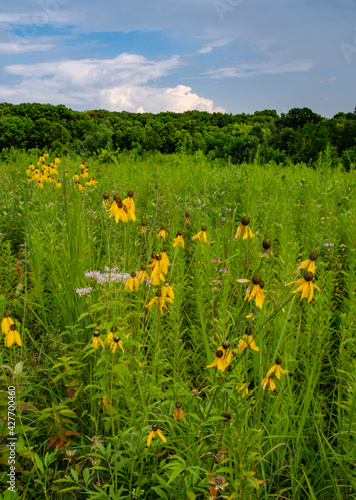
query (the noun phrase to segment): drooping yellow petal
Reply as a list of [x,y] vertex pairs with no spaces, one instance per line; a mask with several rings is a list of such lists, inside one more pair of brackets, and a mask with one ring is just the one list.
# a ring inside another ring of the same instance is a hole
[[166,438],[165,438],[159,428],[157,431],[156,430],[158,436],[160,437],[163,442],[167,442]]

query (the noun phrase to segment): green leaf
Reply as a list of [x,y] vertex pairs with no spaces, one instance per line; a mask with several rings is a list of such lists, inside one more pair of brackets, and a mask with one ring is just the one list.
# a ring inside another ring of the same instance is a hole
[[173,472],[170,477],[167,483],[167,485],[173,482],[176,477],[184,470],[184,467],[183,467],[179,465],[173,469]]

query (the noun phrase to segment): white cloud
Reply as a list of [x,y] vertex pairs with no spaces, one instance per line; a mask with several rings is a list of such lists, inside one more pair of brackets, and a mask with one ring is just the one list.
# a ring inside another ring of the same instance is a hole
[[293,72],[306,72],[311,70],[313,66],[313,61],[307,60],[298,60],[283,63],[277,62],[267,62],[251,64],[242,63],[237,67],[228,67],[209,70],[206,74],[215,79],[232,78],[243,78],[269,74],[279,74]]
[[0,85],[0,100],[15,102],[33,101],[42,102],[60,103],[72,106],[90,108],[105,108],[111,110],[122,110],[144,112],[174,111],[179,112],[191,109],[203,110],[208,112],[219,111],[223,112],[223,108],[215,108],[212,100],[200,96],[193,92],[191,88],[180,84],[173,88],[159,85],[161,79],[183,64],[182,59],[178,56],[157,60],[150,60],[140,55],[123,53],[113,59],[94,59],[70,60],[54,62],[30,64],[14,64],[4,67],[7,73],[21,79],[20,83],[10,86]]
[[36,39],[35,43],[25,43],[16,41],[4,42],[0,42],[0,54],[9,55],[15,55],[19,54],[35,52],[40,51],[48,51],[54,48],[55,44],[44,43]]
[[214,48],[220,48],[225,46],[229,44],[233,41],[233,38],[229,37],[223,37],[206,44],[197,52],[202,53],[208,53],[212,52]]

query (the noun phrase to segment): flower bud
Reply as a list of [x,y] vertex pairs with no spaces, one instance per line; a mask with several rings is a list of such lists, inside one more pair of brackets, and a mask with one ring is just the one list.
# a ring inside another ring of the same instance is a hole
[[265,238],[262,243],[263,248],[266,250],[270,248],[271,246],[271,240],[269,238]]
[[229,343],[226,339],[222,344],[222,346],[225,350],[226,349],[229,347]]
[[188,218],[189,218],[190,214],[188,211],[186,212],[185,213],[185,217]]

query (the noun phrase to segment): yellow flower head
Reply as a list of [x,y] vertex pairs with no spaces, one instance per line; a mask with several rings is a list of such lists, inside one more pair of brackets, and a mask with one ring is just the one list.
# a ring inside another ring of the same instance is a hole
[[5,335],[10,331],[10,326],[14,323],[9,314],[6,310],[4,313],[4,319],[2,320],[1,327],[2,332],[6,334]]
[[147,222],[144,218],[144,220],[142,220],[141,225],[141,234],[146,234],[147,230]]
[[149,277],[147,273],[147,266],[145,265],[141,265],[141,269],[137,276],[137,280],[138,279],[140,284],[142,284],[143,283],[145,279],[149,279]]
[[155,297],[152,299],[146,307],[151,308],[154,303],[157,303],[157,308],[161,313],[163,316],[163,308],[169,309],[166,307],[165,302],[173,303],[173,300],[169,297],[162,297],[162,293],[161,290],[157,290]]
[[153,439],[158,435],[163,442],[167,442],[166,438],[165,438],[160,430],[157,425],[152,425],[152,429],[148,436],[147,441],[147,447],[149,447],[151,443],[152,439]]
[[296,271],[296,272],[307,267],[309,269],[306,269],[314,274],[315,274],[315,268],[316,270],[315,262],[318,256],[319,255],[315,252],[311,252],[308,259],[300,263]]
[[127,199],[126,197],[123,201],[124,208],[128,215],[128,220],[131,220],[136,221],[137,219],[135,215],[135,204],[133,198],[133,191],[129,190],[127,194]]
[[262,243],[263,249],[265,250],[263,254],[259,256],[261,257],[260,258],[266,257],[267,261],[268,260],[270,255],[273,255],[273,253],[270,249],[271,245],[271,241],[269,238],[265,238]]
[[174,300],[174,294],[173,289],[170,284],[170,282],[166,281],[161,289],[161,293],[163,298],[166,299],[167,296]]
[[118,345],[123,353],[124,353],[124,350],[122,342],[118,336],[114,336],[112,332],[110,332],[107,337],[106,339],[106,343],[108,343],[114,354]]
[[182,406],[181,402],[177,401],[175,405],[175,410],[173,416],[175,420],[178,420],[182,418],[185,419],[184,413],[181,407]]
[[274,391],[276,388],[275,382],[273,380],[273,374],[270,375],[270,376],[263,379],[262,384],[263,390],[265,390],[269,383],[269,389],[270,391]]
[[231,360],[232,354],[230,349],[228,349],[229,344],[228,341],[224,341],[221,347],[218,348],[214,362],[206,367],[208,368],[216,366],[218,370],[222,372],[226,371],[225,370],[229,365]]
[[173,247],[180,245],[183,249],[184,248],[183,231],[178,231],[178,232],[175,239],[174,237],[174,243]]
[[277,358],[276,360],[276,364],[268,371],[266,376],[267,378],[271,376],[274,372],[279,380],[281,376],[281,374],[286,374],[290,372],[286,370],[283,370],[281,367],[282,360],[281,358]]
[[168,236],[168,232],[166,230],[166,225],[162,224],[161,227],[161,229],[157,235],[157,237],[160,237],[164,239]]
[[241,390],[245,389],[242,395],[243,398],[247,396],[249,391],[248,386],[247,382],[246,384],[246,379],[244,379],[244,381],[242,385],[240,387],[236,386],[236,387],[239,391],[243,391]]
[[206,233],[207,227],[206,225],[202,225],[201,227],[201,231],[194,236],[193,235],[192,240],[199,239],[199,241],[205,242],[209,242],[208,241]]
[[163,259],[163,258],[162,254],[156,254],[154,260],[154,265],[153,265],[151,278],[157,275],[161,275],[162,273],[167,274],[168,270],[167,260]]
[[11,347],[15,341],[20,347],[22,344],[21,339],[19,334],[16,330],[16,327],[14,323],[10,325],[10,328],[5,338],[5,346],[7,347]]
[[129,289],[132,293],[133,289],[134,287],[136,291],[139,289],[140,281],[136,275],[136,272],[132,272],[125,284],[125,290],[127,290]]
[[249,346],[252,350],[259,351],[259,347],[257,347],[254,341],[252,334],[252,329],[251,327],[247,327],[245,331],[245,340],[240,338],[239,343],[239,344],[238,348],[233,352],[241,352]]
[[304,277],[296,281],[290,283],[286,286],[296,283],[299,285],[297,289],[291,293],[296,294],[294,293],[302,292],[300,302],[303,298],[307,298],[309,294],[308,303],[310,303],[313,297],[314,293],[314,288],[316,288],[319,292],[320,290],[312,281],[314,276],[312,272],[308,271],[304,273]]
[[[264,294],[268,292],[264,290],[264,283],[260,275],[257,274],[252,276],[252,282],[253,286],[251,291],[251,283],[248,287],[246,291],[245,302],[247,299],[250,301],[255,298],[256,305],[261,308],[262,308],[265,298]],[[247,279],[239,279],[235,281],[242,283],[246,283],[251,281]]]
[[96,350],[98,348],[99,344],[103,347],[104,347],[104,344],[102,340],[99,336],[100,335],[98,331],[95,331],[93,335],[92,344],[93,342],[93,346]]
[[248,216],[243,216],[241,220],[241,224],[238,227],[236,232],[235,239],[239,239],[242,232],[243,232],[243,240],[247,239],[248,237],[253,238],[254,236],[251,230],[248,226],[250,219]]

